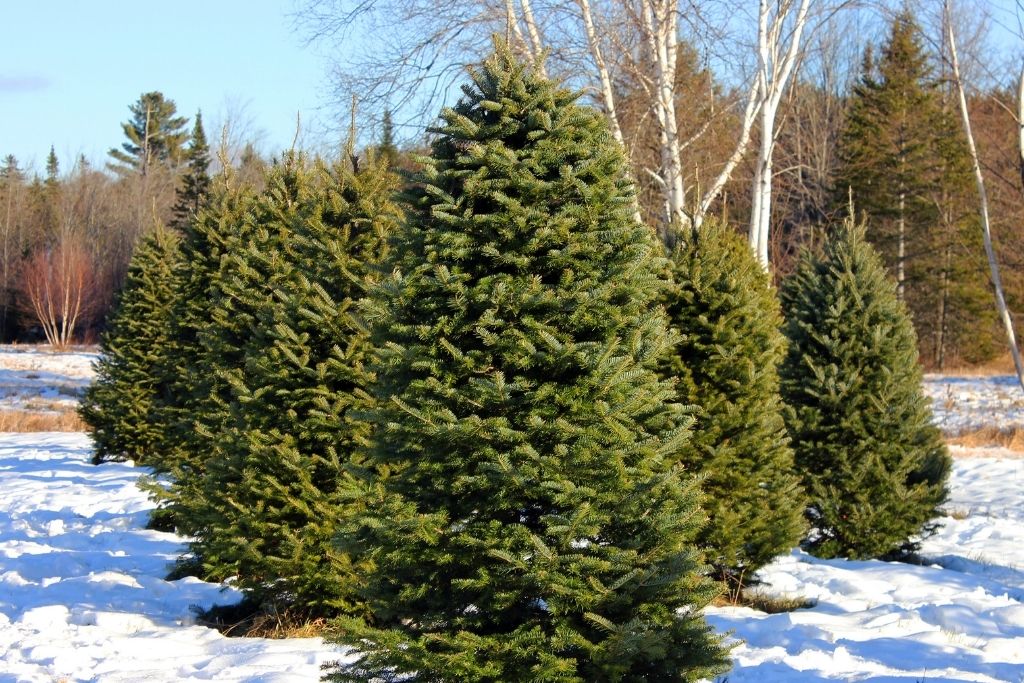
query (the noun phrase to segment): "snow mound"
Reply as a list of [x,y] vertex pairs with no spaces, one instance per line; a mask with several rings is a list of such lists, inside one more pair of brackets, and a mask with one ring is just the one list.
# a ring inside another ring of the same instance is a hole
[[185,680],[316,681],[323,663],[340,658],[344,653],[318,639],[275,640],[225,638],[216,631],[194,624],[193,608],[235,602],[240,596],[231,588],[190,578],[170,582],[163,580],[169,566],[183,550],[183,538],[143,528],[153,505],[135,483],[144,471],[127,463],[89,464],[91,449],[87,436],[79,434],[0,434],[0,613],[0,681],[180,681]]

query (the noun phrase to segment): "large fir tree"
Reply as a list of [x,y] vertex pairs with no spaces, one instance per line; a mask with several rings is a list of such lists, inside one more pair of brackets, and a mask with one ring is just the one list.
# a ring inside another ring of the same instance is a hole
[[783,283],[782,297],[789,347],[781,374],[788,429],[793,443],[796,464],[810,497],[809,518],[814,530],[806,545],[817,555],[865,558],[895,555],[914,548],[913,536],[927,531],[946,495],[945,484],[951,462],[938,430],[931,422],[930,404],[923,391],[915,334],[908,315],[873,248],[865,240],[864,229],[854,225],[852,217],[829,232],[820,257],[805,252],[795,273]]
[[[868,239],[878,248],[913,316],[927,362],[941,366],[951,354],[979,361],[995,350],[986,322],[987,283],[975,214],[968,153],[960,126],[944,103],[939,81],[932,76],[916,22],[907,11],[896,17],[877,64],[867,52],[862,76],[854,91],[837,152],[836,207],[845,207],[851,193],[854,203],[871,218]],[[978,327],[986,331],[979,337]]]
[[394,244],[393,277],[375,291],[367,315],[380,356],[374,392],[380,403],[368,414],[376,432],[364,474],[368,508],[341,535],[342,548],[369,555],[375,566],[364,593],[372,618],[341,620],[342,640],[358,648],[358,660],[333,675],[339,680],[478,681],[684,681],[712,675],[724,669],[727,656],[699,613],[716,591],[705,579],[693,539],[702,521],[696,483],[677,463],[688,436],[687,417],[653,367],[673,341],[657,301],[665,268],[652,232],[635,222],[623,155],[598,113],[575,104],[575,96],[514,61],[506,47],[501,47],[472,77],[458,106],[444,111],[431,156],[411,195],[412,216]]
[[356,505],[346,471],[368,434],[369,425],[354,413],[366,409],[372,376],[366,366],[369,342],[353,311],[385,252],[386,239],[397,221],[397,209],[391,199],[397,179],[373,159],[327,167],[320,162],[310,166],[295,155],[269,173],[266,188],[253,210],[260,229],[228,255],[213,287],[221,293],[210,316],[214,322],[223,319],[223,308],[236,317],[240,306],[252,311],[254,326],[243,345],[240,365],[222,368],[231,391],[225,427],[213,435],[212,457],[204,474],[203,495],[191,508],[200,519],[192,549],[209,577],[235,576],[237,585],[265,609],[303,619],[354,613],[352,561],[331,547],[339,520]]
[[149,460],[150,466],[173,482],[171,488],[154,487],[153,491],[163,504],[156,516],[161,526],[175,526],[187,532],[189,519],[179,509],[184,490],[193,491],[198,485],[209,456],[209,434],[198,428],[198,421],[212,411],[209,405],[212,385],[219,379],[210,363],[219,350],[209,348],[202,334],[209,327],[213,294],[211,285],[232,240],[236,234],[250,229],[253,194],[246,186],[237,184],[229,171],[215,178],[207,205],[201,209],[184,234],[181,245],[182,271],[168,333],[168,345],[163,372],[170,378],[167,390],[154,401],[154,421],[161,425],[160,437]]
[[166,376],[167,354],[173,352],[168,337],[172,313],[180,285],[181,266],[178,235],[160,225],[142,240],[133,255],[120,295],[101,344],[101,355],[96,367],[96,379],[85,393],[79,411],[90,430],[96,450],[93,462],[130,459],[145,466],[161,441],[164,428],[154,411],[154,397],[166,391],[170,378]]
[[676,380],[677,401],[700,407],[694,434],[682,458],[687,469],[704,477],[702,486],[710,522],[699,538],[716,573],[735,593],[769,560],[795,546],[803,536],[804,497],[798,483],[782,415],[778,370],[785,348],[779,304],[770,280],[744,239],[734,231],[709,221],[698,232],[685,231],[671,257],[672,283],[664,298],[671,326],[680,334],[680,341],[662,361],[662,375]]
[[176,200],[173,209],[172,225],[180,230],[184,231],[195,217],[206,200],[210,190],[209,168],[210,164],[210,152],[202,122],[201,112],[197,112],[188,148],[184,154],[185,170],[176,191]]

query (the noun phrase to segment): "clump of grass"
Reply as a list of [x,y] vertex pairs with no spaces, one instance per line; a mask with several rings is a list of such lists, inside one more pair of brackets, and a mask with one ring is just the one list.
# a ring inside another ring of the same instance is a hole
[[248,600],[244,600],[236,605],[218,605],[204,611],[196,609],[198,624],[214,628],[226,636],[277,639],[323,637],[328,629],[328,621],[322,618],[311,619],[286,611],[280,612],[272,608],[260,605]]
[[86,431],[86,426],[75,410],[51,411],[14,410],[0,410],[0,432],[73,432]]
[[802,596],[782,595],[773,595],[761,590],[745,590],[738,593],[731,593],[721,596],[713,603],[717,606],[740,606],[747,607],[770,614],[783,613],[812,608],[818,604],[816,600]]
[[1005,427],[985,426],[961,431],[946,436],[946,440],[948,444],[968,447],[983,447],[1000,446],[1011,450],[1024,451],[1024,429],[1017,427]]

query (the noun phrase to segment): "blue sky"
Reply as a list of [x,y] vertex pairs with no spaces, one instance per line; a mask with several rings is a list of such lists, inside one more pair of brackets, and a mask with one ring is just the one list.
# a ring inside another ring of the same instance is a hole
[[0,157],[14,153],[23,166],[31,163],[40,172],[52,143],[65,172],[80,153],[101,166],[109,149],[125,141],[119,124],[129,118],[128,106],[144,92],[158,90],[177,103],[179,112],[191,118],[200,108],[210,141],[219,137],[217,129],[230,114],[253,134],[261,133],[261,149],[270,152],[289,147],[295,135],[297,112],[301,114],[305,145],[315,146],[325,138],[321,132],[332,125],[327,65],[291,26],[292,0],[181,0],[165,3],[104,0],[31,0],[4,2],[1,14],[5,38],[0,44]]

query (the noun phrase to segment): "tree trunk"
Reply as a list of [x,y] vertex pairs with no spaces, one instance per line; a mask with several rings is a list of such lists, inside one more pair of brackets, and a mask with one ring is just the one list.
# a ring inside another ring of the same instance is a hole
[[990,269],[991,278],[995,294],[997,310],[1004,327],[1020,386],[1024,389],[1024,365],[1016,342],[1014,329],[1005,299],[998,265],[992,242],[987,193],[973,134],[968,109],[964,85],[961,79],[956,44],[950,14],[950,2],[946,0],[944,7],[944,14],[952,64],[953,80],[956,87],[960,108],[961,117],[965,132],[980,200],[980,210],[985,250]]

